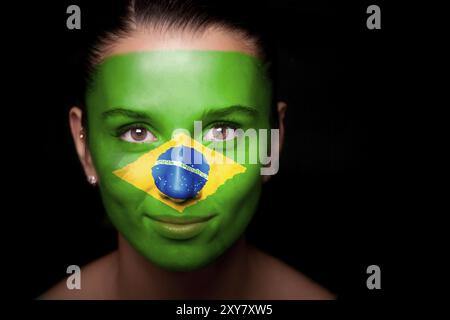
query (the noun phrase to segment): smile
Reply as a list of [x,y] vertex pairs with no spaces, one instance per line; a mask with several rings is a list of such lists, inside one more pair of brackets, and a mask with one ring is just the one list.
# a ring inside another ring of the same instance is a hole
[[204,230],[208,223],[214,216],[200,217],[163,217],[147,216],[150,220],[152,226],[158,234],[166,238],[177,240],[186,240],[194,237],[200,234]]

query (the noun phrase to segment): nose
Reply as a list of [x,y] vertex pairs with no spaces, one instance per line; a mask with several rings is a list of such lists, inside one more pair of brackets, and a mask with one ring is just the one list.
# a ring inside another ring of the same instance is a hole
[[203,155],[198,151],[193,148],[185,146],[174,147],[161,154],[152,169],[152,173],[156,186],[161,193],[175,202],[183,202],[198,196],[200,192],[203,188],[207,181],[209,172],[209,165]]

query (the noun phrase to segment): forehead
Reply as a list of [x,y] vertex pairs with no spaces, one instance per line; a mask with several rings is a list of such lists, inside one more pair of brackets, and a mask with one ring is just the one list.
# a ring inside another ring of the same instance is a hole
[[152,108],[155,112],[159,109],[166,111],[175,110],[194,111],[195,108],[202,108],[215,106],[219,107],[241,105],[250,106],[256,108],[269,108],[271,94],[270,89],[270,82],[266,74],[266,67],[258,58],[238,52],[217,51],[179,50],[136,52],[111,56],[98,65],[94,75],[91,90],[87,97],[88,108],[94,106],[104,112],[107,108],[122,107],[132,108],[136,110]]

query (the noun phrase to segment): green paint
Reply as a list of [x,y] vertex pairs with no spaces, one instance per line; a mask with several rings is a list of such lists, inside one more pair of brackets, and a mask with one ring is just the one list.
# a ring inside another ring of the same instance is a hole
[[[270,83],[266,76],[265,69],[259,59],[236,52],[212,51],[153,51],[111,56],[96,68],[91,87],[87,95],[88,131],[88,142],[98,176],[101,195],[109,217],[118,230],[141,254],[154,263],[164,268],[185,271],[199,268],[211,262],[219,256],[241,236],[249,222],[258,204],[261,186],[260,165],[246,165],[247,171],[226,182],[215,194],[186,209],[183,214],[194,217],[200,217],[212,214],[216,215],[198,236],[185,240],[174,240],[163,237],[153,229],[144,213],[171,216],[179,216],[178,212],[115,176],[112,172],[135,160],[140,156],[171,139],[173,131],[181,128],[193,133],[194,121],[203,121],[203,134],[217,123],[232,123],[244,129],[270,129],[270,108],[271,96]],[[120,131],[134,125],[143,126],[153,133],[158,140],[147,144],[130,143],[120,139]],[[235,106],[253,107],[257,112],[244,112]],[[111,111],[120,108],[128,111]],[[198,140],[202,137],[192,137]]]

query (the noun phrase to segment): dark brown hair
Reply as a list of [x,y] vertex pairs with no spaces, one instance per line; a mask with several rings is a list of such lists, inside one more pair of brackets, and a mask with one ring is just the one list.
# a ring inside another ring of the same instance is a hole
[[[187,30],[200,33],[210,27],[215,27],[236,33],[254,49],[256,53],[268,66],[267,70],[273,86],[273,109],[276,113],[276,83],[274,79],[274,45],[269,22],[270,18],[263,2],[258,3],[257,7],[249,4],[245,5],[241,1],[231,0],[224,1],[218,0],[125,0],[120,3],[117,10],[112,10],[112,18],[104,21],[103,26],[95,26],[95,33],[87,46],[87,50],[84,61],[84,71],[81,98],[77,103],[84,108],[85,102],[85,92],[89,89],[92,75],[96,66],[105,56],[117,40],[131,35],[135,30],[148,28],[162,32],[170,31]],[[111,4],[105,4],[106,8]]]

